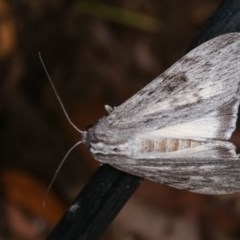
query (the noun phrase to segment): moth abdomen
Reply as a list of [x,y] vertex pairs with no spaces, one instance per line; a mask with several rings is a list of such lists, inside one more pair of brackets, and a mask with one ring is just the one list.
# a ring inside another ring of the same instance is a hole
[[184,139],[164,138],[156,139],[144,138],[146,139],[142,139],[141,146],[141,151],[142,153],[147,152],[160,152],[164,153],[173,152],[185,149],[193,148],[205,144],[205,142],[188,139]]

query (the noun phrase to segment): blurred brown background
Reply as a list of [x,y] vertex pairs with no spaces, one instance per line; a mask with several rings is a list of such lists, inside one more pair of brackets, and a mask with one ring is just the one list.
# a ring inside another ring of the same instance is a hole
[[[43,239],[55,224],[75,197],[97,168],[98,164],[90,155],[88,150],[84,145],[77,148],[68,159],[58,176],[48,198],[46,207],[42,209],[42,202],[46,187],[65,153],[81,136],[71,128],[61,110],[43,70],[38,57],[40,50],[48,69],[68,112],[74,123],[82,129],[96,122],[101,116],[105,115],[104,104],[117,106],[149,82],[183,55],[182,54],[196,34],[219,4],[221,0],[156,0],[72,1],[56,0],[52,1],[44,0],[39,1],[21,0],[0,0],[0,110],[1,148],[0,177],[1,183],[0,200],[0,239]],[[174,189],[145,180],[140,187],[123,209],[101,239],[124,240],[227,240],[240,239],[240,195],[236,194],[230,196],[214,197],[200,195]]]

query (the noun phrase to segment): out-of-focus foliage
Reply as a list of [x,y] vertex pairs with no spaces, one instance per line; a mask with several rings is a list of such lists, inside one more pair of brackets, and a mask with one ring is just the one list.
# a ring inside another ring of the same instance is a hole
[[[76,195],[94,171],[98,164],[90,155],[86,147],[82,146],[71,154],[60,173],[48,198],[46,207],[42,209],[42,202],[45,190],[58,164],[66,152],[81,137],[68,124],[57,102],[44,73],[38,57],[40,51],[68,112],[74,122],[82,129],[95,122],[105,114],[104,105],[117,106],[158,75],[180,57],[198,31],[218,5],[221,0],[169,0],[140,0],[70,1],[56,0],[52,1],[44,0],[38,1],[0,0],[0,85],[1,173],[0,235],[4,239],[43,239],[63,213],[67,205]],[[239,239],[240,208],[238,194],[222,197],[209,197],[176,190],[160,184],[145,181],[125,207],[104,235],[103,239],[119,240],[126,239],[130,240],[141,239],[156,240],[163,239],[176,240],[180,239],[191,240],[209,239],[214,240],[228,240]]]

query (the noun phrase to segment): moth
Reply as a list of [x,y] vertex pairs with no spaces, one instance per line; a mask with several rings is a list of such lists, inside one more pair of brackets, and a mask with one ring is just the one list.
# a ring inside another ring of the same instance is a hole
[[[91,128],[87,131],[78,130],[82,135],[81,141],[74,145],[67,154],[80,143],[85,143],[89,148],[92,155],[99,161],[131,174],[172,186],[177,188],[205,194],[223,194],[232,193],[240,190],[240,159],[236,152],[236,147],[229,140],[236,126],[237,117],[240,98],[240,33],[230,33],[219,36],[204,43],[188,53],[163,73],[129,99],[119,106],[112,109],[108,107],[109,115],[102,118]],[[67,116],[72,125],[71,119]]]

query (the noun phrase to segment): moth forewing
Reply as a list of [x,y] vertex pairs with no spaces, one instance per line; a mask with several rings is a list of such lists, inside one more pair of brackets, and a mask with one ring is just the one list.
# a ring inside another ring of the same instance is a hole
[[112,111],[108,116],[101,119],[88,133],[88,144],[93,155],[101,162],[108,163],[117,168],[127,172],[179,188],[209,194],[220,194],[234,192],[240,190],[240,162],[235,150],[235,146],[228,141],[231,136],[236,124],[240,94],[240,33],[230,33],[215,38],[201,45],[187,54],[162,74],[124,103]]

